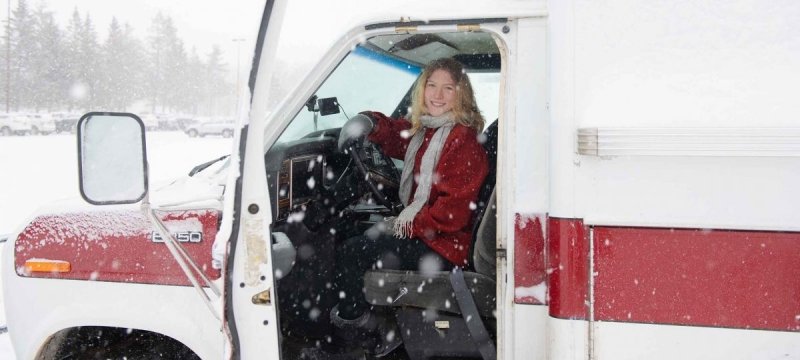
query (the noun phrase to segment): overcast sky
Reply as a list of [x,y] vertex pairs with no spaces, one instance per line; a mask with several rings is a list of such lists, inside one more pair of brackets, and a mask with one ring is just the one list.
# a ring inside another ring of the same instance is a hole
[[[254,42],[265,0],[162,0],[152,1],[130,0],[27,0],[29,7],[34,10],[41,4],[54,13],[58,22],[64,29],[76,7],[83,18],[88,12],[102,40],[113,16],[120,22],[132,25],[138,38],[145,39],[152,20],[159,11],[163,14],[171,16],[181,38],[185,41],[187,52],[194,46],[201,56],[207,54],[214,44],[219,45],[222,51],[226,53],[226,59],[230,65],[235,65],[236,49],[237,43],[231,40],[238,38],[247,39],[241,43],[242,59],[246,52],[252,51]],[[19,0],[6,0],[2,5],[2,16],[7,16],[6,9],[9,1],[13,12]]]

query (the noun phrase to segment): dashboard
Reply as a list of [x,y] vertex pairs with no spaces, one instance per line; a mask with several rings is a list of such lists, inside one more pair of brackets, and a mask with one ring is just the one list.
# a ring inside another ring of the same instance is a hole
[[293,210],[307,204],[314,199],[321,189],[330,187],[334,184],[345,169],[350,155],[339,153],[337,149],[336,134],[323,133],[322,135],[305,138],[286,143],[280,143],[273,146],[265,155],[265,161],[269,191],[274,204],[273,213],[273,221],[278,222],[285,222]]
[[325,155],[321,154],[310,154],[295,157],[283,160],[282,164],[278,173],[275,177],[277,193],[277,206],[275,217],[278,221],[285,220],[292,209],[305,205],[314,198],[316,186],[327,186],[323,172],[325,168]]

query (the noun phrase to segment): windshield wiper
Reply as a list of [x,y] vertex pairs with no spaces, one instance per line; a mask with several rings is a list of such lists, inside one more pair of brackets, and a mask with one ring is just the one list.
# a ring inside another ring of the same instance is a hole
[[228,157],[229,157],[229,155],[225,155],[216,159],[200,164],[196,166],[190,171],[188,175],[192,176],[199,172],[220,161]]

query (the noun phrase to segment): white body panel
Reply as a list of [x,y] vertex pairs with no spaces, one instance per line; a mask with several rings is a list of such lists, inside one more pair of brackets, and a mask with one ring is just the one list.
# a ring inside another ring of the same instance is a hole
[[797,333],[718,328],[676,326],[626,323],[600,322],[595,324],[595,359],[609,359],[628,360],[648,358],[697,360],[728,359],[785,359],[796,358],[800,352],[800,340]]
[[[785,198],[800,198],[800,190],[785,185],[800,182],[798,151],[800,140],[794,136],[783,143],[781,156],[764,156],[764,152],[746,152],[735,157],[705,156],[700,151],[676,156],[633,155],[602,158],[576,155],[575,135],[578,128],[690,129],[697,128],[698,132],[738,128],[767,129],[797,129],[800,105],[791,99],[800,89],[800,74],[794,70],[800,62],[800,41],[788,25],[800,21],[798,3],[787,1],[766,3],[753,1],[664,4],[574,0],[549,2],[551,115],[552,216],[582,218],[592,224],[625,224],[631,226],[667,226],[700,228],[800,230],[800,204]],[[745,138],[730,138],[729,148],[752,148]]]
[[524,305],[514,304],[513,309],[514,315],[512,336],[514,346],[512,359],[518,359],[541,360],[546,359],[546,350],[549,346],[547,333],[548,329],[546,325],[548,320],[548,307],[543,305]]
[[[52,334],[61,330],[78,326],[104,326],[148,330],[168,336],[181,342],[204,359],[219,358],[222,354],[224,337],[221,331],[221,324],[211,313],[191,286],[166,286],[105,282],[25,278],[17,276],[13,268],[14,246],[5,246],[2,256],[4,266],[3,273],[4,298],[7,319],[16,354],[19,359],[33,359]],[[194,329],[190,333],[185,329]]]
[[[500,358],[509,359],[520,358],[520,354],[525,354],[525,358],[545,358],[544,337],[537,337],[545,334],[546,321],[540,316],[545,306],[522,306],[513,304],[516,290],[514,260],[516,255],[514,243],[516,214],[544,216],[549,210],[548,162],[548,139],[549,133],[547,103],[547,22],[545,17],[530,17],[513,21],[509,26],[511,30],[506,36],[505,83],[501,100],[504,104],[499,123],[499,150],[496,188],[498,192],[498,221],[497,248],[506,250],[507,261],[498,272],[498,293],[503,293],[498,310],[503,327],[499,335]],[[520,323],[525,323],[526,331],[519,333]],[[528,349],[522,353],[520,347]]]
[[[789,99],[800,90],[797,67],[800,63],[800,42],[790,24],[800,22],[800,7],[791,1],[765,3],[757,1],[676,3],[572,0],[548,2],[550,114],[550,216],[582,220],[584,224],[635,227],[800,231],[800,202],[800,190],[791,184],[800,183],[800,142],[797,138],[799,103]],[[703,359],[800,357],[800,333],[626,323],[596,323],[591,332],[573,328],[588,321],[550,319],[548,323],[548,359]],[[613,156],[578,155],[578,129],[609,129],[608,134],[624,134],[627,129],[646,135],[607,137],[616,144],[603,143]],[[583,350],[569,339],[580,335],[586,342]],[[738,132],[768,136],[751,140]],[[783,279],[788,285],[797,279]],[[646,144],[636,148],[636,140]]]
[[[589,343],[588,326],[588,322],[577,320],[565,320],[548,317],[546,321],[547,325],[546,350],[546,359],[552,359],[575,360],[584,359],[588,359]],[[520,360],[525,357],[519,357]]]

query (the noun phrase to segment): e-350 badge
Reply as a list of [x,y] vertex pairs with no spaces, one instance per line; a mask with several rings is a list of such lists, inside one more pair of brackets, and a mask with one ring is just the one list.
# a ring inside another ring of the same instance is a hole
[[[182,231],[172,233],[172,234],[178,242],[185,243],[201,243],[203,235],[202,232],[196,231]],[[151,238],[153,242],[158,243],[164,243],[165,239],[156,231],[151,232]]]

